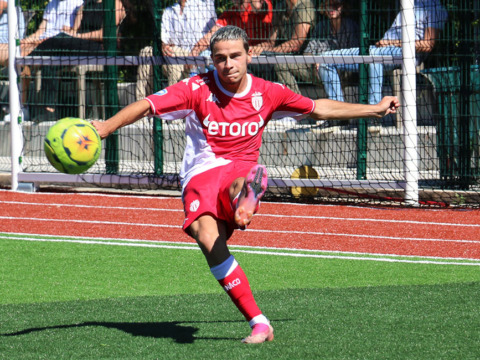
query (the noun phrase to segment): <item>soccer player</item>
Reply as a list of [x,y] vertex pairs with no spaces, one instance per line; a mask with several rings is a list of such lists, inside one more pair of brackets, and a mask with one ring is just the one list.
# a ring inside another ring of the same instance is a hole
[[395,97],[385,97],[379,104],[371,105],[343,103],[328,99],[312,100],[297,94],[280,84],[269,82],[247,73],[247,68],[252,56],[245,31],[235,26],[227,26],[219,29],[211,38],[210,47],[215,70],[183,80],[146,98],[130,104],[105,122],[92,121],[100,136],[104,138],[119,128],[132,123],[146,116],[158,116],[166,120],[185,118],[187,142],[181,171],[182,197],[185,212],[184,231],[195,239],[202,251],[213,274],[251,326],[253,332],[242,341],[248,343],[260,343],[273,340],[273,329],[266,317],[257,306],[245,274],[228,249],[227,242],[236,228],[244,228],[250,223],[267,186],[267,172],[265,167],[257,164],[262,133],[269,120],[279,117],[289,116],[299,119],[309,116],[315,119],[341,120],[364,117],[381,117],[390,113],[395,113],[400,104]]

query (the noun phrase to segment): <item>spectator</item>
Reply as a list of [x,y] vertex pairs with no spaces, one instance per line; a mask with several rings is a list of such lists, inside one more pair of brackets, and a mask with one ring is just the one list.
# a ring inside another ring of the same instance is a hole
[[[179,0],[177,3],[165,9],[162,18],[161,32],[162,46],[162,54],[169,57],[178,56],[186,56],[190,53],[197,42],[214,26],[216,19],[216,15],[213,0]],[[153,69],[151,65],[140,65],[138,71],[136,93],[137,99],[142,99],[148,94],[152,92],[153,73]],[[167,76],[169,86],[176,83],[183,77],[187,77],[185,65],[163,65],[162,70]],[[153,48],[150,46],[141,50],[140,57],[149,57],[153,56]]]
[[[415,0],[414,4],[415,8],[415,46],[417,55],[416,60],[417,64],[423,62],[433,48],[440,32],[443,28],[448,16],[446,11],[438,0]],[[339,76],[337,70],[341,70],[358,71],[358,64],[322,64],[319,68],[319,75],[323,82],[328,97],[335,100],[344,101],[343,93]],[[385,34],[383,38],[370,48],[370,55],[385,55],[402,56],[401,12],[396,17],[391,27]],[[384,65],[381,63],[374,63],[369,65],[369,103],[373,104],[382,96],[383,76],[383,72],[384,68],[392,70],[399,65]],[[340,54],[350,56],[355,55],[359,55],[359,48],[348,49],[340,50]],[[324,53],[327,54],[339,55],[339,52],[332,51]]]
[[[307,55],[318,55],[330,50],[357,47],[359,47],[359,26],[353,19],[346,15],[345,2],[342,0],[327,0],[322,3],[320,11],[322,17],[318,20],[311,38],[304,52]],[[297,78],[306,81],[311,81],[317,77],[318,65],[314,66],[299,67],[296,63],[289,65],[290,72]],[[292,80],[291,89],[299,94],[297,82]]]
[[51,0],[47,5],[44,11],[43,18],[37,30],[29,36],[21,40],[22,53],[23,57],[28,55],[40,44],[47,39],[56,36],[64,30],[73,28],[76,16],[78,11],[83,4],[84,0]]
[[[309,36],[315,24],[316,12],[312,0],[286,0],[280,4],[285,11],[275,11],[273,32],[268,41],[264,42],[253,47],[252,51],[254,55],[267,54],[288,54],[297,55],[302,54],[307,45]],[[296,80],[290,70],[294,68],[298,71],[308,71],[308,65],[304,64],[275,64],[274,69],[279,81],[285,84],[296,93],[300,93]]]
[[[7,12],[8,0],[6,1],[0,1],[0,66],[6,66],[8,62],[8,16]],[[22,10],[20,6],[16,6],[18,26],[19,32],[16,38],[23,39],[25,34],[25,25],[24,16]]]
[[[37,47],[32,55],[70,55],[74,52],[77,55],[88,55],[93,56],[102,54],[104,50],[103,45],[104,17],[105,14],[102,0],[86,0],[77,13],[73,26],[64,26],[58,34],[45,40]],[[117,29],[120,24],[125,17],[125,10],[121,0],[115,0],[115,25]]]
[[344,0],[326,0],[322,3],[320,11],[323,16],[319,20],[315,27],[314,32],[305,53],[316,54],[320,54],[330,50],[357,47],[359,47],[359,27],[357,22],[347,15],[347,5]]
[[[43,15],[42,21],[36,31],[27,37],[23,38],[20,42],[21,52],[21,56],[28,56],[39,45],[46,40],[57,35],[64,29],[73,27],[76,15],[79,9],[83,5],[83,0],[51,0],[46,6]],[[24,104],[27,102],[31,70],[29,66],[25,66],[22,72],[23,77],[22,84],[23,89],[22,94],[22,100]]]
[[[105,13],[102,0],[86,0],[84,4],[79,8],[72,26],[65,25],[59,33],[41,42],[31,54],[33,56],[58,56],[81,55],[88,56],[105,55],[103,44],[104,18]],[[57,102],[59,83],[57,74],[61,67],[57,66],[45,66],[42,70],[42,81],[44,89],[43,93],[45,96],[45,112],[46,120],[55,118],[55,105]],[[125,10],[121,0],[115,0],[115,25],[117,28],[125,17]]]
[[[3,67],[1,75],[3,77],[8,77],[8,68],[7,70],[9,52],[8,51],[8,15],[7,13],[8,1],[0,1],[0,66]],[[0,86],[0,97],[1,107],[0,120],[4,118],[9,119],[9,110],[8,97],[8,85]],[[18,34],[16,34],[16,39],[23,39],[25,32],[25,22],[21,7],[16,5],[16,13],[18,24]],[[22,71],[22,82],[25,83],[25,76],[29,76],[28,68],[24,68]],[[22,108],[24,115],[24,119],[29,117],[27,110]],[[23,93],[22,96],[24,99]]]
[[190,55],[197,56],[204,51],[208,49],[211,36],[220,28],[229,25],[236,26],[245,30],[250,40],[249,41],[250,46],[258,44],[269,38],[272,29],[273,11],[273,6],[271,0],[234,0],[233,6],[221,14],[213,28],[201,39],[197,42]]

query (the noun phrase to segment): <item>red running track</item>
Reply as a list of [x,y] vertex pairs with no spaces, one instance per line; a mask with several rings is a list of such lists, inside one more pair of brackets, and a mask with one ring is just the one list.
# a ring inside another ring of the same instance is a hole
[[[276,203],[262,203],[261,209],[247,231],[236,231],[229,244],[254,246],[381,254],[408,255],[474,259],[480,259],[480,210],[426,209],[341,206],[337,205],[307,205]],[[182,204],[180,198],[92,194],[24,193],[0,190],[0,232],[89,237],[95,237],[183,242],[193,241],[180,230],[183,219]]]

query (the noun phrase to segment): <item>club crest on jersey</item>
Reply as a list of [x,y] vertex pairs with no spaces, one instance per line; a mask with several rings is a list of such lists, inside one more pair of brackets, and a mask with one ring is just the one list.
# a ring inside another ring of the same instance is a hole
[[263,104],[263,98],[261,93],[259,92],[254,92],[256,93],[252,94],[252,105],[256,111],[258,111],[262,108]]
[[192,201],[190,205],[190,211],[192,212],[196,212],[198,209],[200,205],[200,203],[198,199],[197,199],[193,201]]

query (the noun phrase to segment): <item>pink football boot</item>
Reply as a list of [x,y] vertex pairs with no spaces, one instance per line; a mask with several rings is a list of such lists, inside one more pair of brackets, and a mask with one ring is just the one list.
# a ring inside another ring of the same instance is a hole
[[256,213],[259,207],[259,203],[267,188],[268,179],[266,167],[262,165],[255,165],[249,172],[245,179],[244,187],[236,206],[235,216],[234,219],[237,225],[241,228],[245,228],[250,222],[254,213]]

